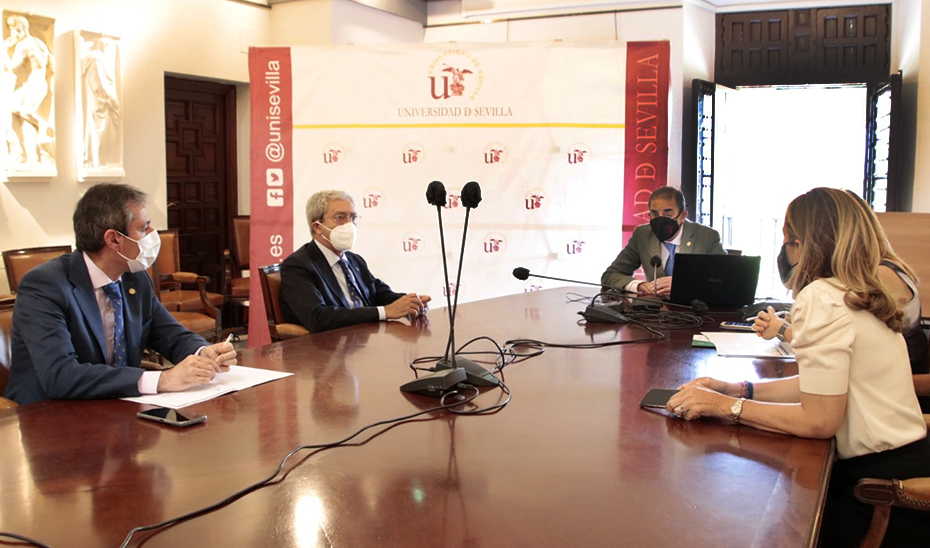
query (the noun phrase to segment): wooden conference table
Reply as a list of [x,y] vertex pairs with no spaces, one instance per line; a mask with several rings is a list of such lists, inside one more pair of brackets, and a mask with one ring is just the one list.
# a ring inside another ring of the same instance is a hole
[[[692,331],[672,331],[666,341],[586,350],[549,348],[543,355],[504,369],[514,399],[501,413],[485,416],[436,415],[362,436],[363,444],[302,454],[291,462],[284,480],[254,492],[217,511],[154,533],[138,533],[132,542],[150,546],[690,546],[798,546],[815,544],[832,451],[831,442],[793,438],[715,421],[688,422],[637,407],[649,387],[673,387],[699,374],[734,380],[780,377],[797,371],[792,361],[717,358],[713,350],[690,347]],[[0,529],[30,536],[54,546],[118,546],[131,527],[155,523],[212,503],[270,474],[286,453],[297,446],[338,440],[364,425],[436,405],[437,399],[404,395],[397,387],[414,377],[406,363],[419,356],[441,354],[447,335],[446,309],[433,309],[427,325],[391,322],[358,326],[292,340],[242,353],[241,365],[292,371],[296,375],[191,407],[210,416],[206,424],[179,430],[135,418],[140,405],[122,401],[70,402],[48,400],[0,414]],[[501,342],[522,336],[560,344],[637,338],[646,332],[629,326],[576,324],[584,304],[567,302],[563,287],[460,305],[456,336],[459,343],[483,334]],[[485,392],[475,403],[489,405],[499,400],[499,389]],[[491,350],[486,341],[471,348]]]

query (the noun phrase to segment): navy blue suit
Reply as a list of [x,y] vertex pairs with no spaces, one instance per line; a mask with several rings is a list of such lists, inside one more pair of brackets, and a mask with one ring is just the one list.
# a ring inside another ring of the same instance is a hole
[[380,321],[376,306],[385,306],[405,295],[391,291],[389,286],[373,275],[362,257],[350,252],[344,252],[344,257],[358,284],[363,303],[362,307],[351,309],[330,265],[315,241],[311,241],[292,253],[281,265],[281,279],[280,298],[283,315],[286,322],[300,324],[314,333],[362,323]]
[[124,325],[128,354],[128,367],[108,366],[104,325],[82,252],[77,251],[35,267],[25,275],[18,289],[13,317],[12,360],[9,382],[4,395],[20,404],[46,399],[97,399],[140,395],[136,384],[142,375],[141,362],[143,348],[152,348],[173,363],[177,363],[209,343],[179,325],[156,297],[151,281],[146,273],[124,273],[121,278],[124,313]]

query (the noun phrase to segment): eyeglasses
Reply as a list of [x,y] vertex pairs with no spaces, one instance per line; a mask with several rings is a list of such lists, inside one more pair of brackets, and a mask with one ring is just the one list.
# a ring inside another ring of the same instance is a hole
[[668,218],[674,219],[678,217],[681,213],[680,211],[674,214],[668,213],[661,213],[657,215],[650,212],[650,218],[652,219],[656,218],[660,216],[664,216]]
[[[355,225],[361,217],[356,214],[348,214],[340,213],[330,217],[338,225],[345,224],[350,221]],[[321,219],[326,219],[326,216]]]

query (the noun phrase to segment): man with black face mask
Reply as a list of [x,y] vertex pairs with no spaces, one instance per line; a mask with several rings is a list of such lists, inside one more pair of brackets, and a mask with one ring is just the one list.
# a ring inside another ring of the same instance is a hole
[[[626,246],[602,275],[601,282],[604,286],[625,289],[645,295],[666,296],[670,295],[674,257],[678,253],[713,254],[725,254],[719,235],[714,229],[688,221],[684,196],[677,188],[666,186],[653,191],[649,201],[650,224],[636,227]],[[642,265],[647,281],[635,280],[632,275]]]

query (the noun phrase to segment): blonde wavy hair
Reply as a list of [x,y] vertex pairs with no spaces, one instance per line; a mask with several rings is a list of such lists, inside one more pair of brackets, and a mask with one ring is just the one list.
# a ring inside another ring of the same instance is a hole
[[792,200],[786,212],[785,227],[789,240],[800,240],[800,260],[793,270],[788,286],[797,294],[816,279],[834,277],[846,288],[845,303],[854,310],[866,310],[894,330],[900,332],[903,326],[903,314],[894,297],[881,281],[879,275],[879,263],[883,258],[883,252],[893,254],[877,220],[861,199],[844,190],[829,188],[816,188]]

